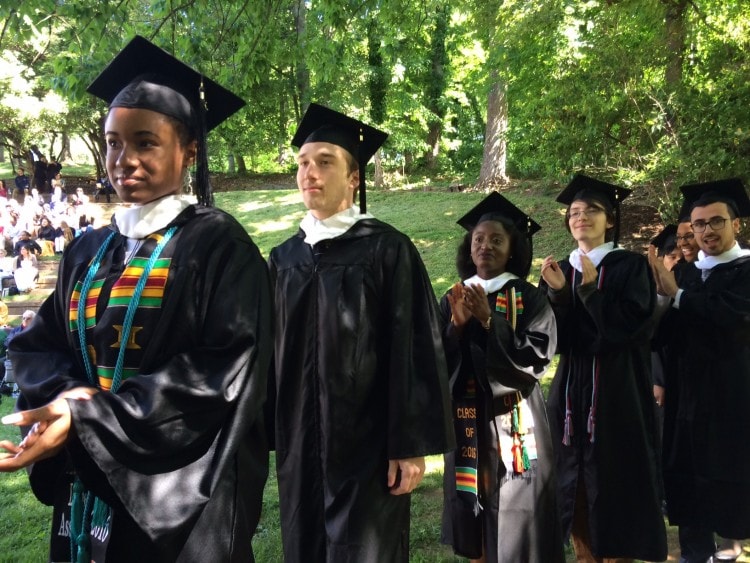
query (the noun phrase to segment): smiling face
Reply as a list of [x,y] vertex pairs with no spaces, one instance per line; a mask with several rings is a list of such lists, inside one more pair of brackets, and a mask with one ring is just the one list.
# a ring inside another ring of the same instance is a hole
[[699,248],[698,244],[696,240],[689,220],[678,223],[676,237],[677,248],[681,251],[682,255],[687,262],[692,262],[697,259]]
[[351,170],[350,163],[352,159],[348,152],[340,146],[325,142],[310,142],[301,146],[297,159],[298,166],[297,177],[297,184],[302,196],[305,205],[317,219],[325,219],[352,206],[355,190],[359,183],[359,170]]
[[503,224],[497,221],[488,220],[478,224],[472,232],[471,243],[471,258],[477,270],[477,275],[483,279],[491,279],[505,272],[509,258],[511,246],[511,237]]
[[605,243],[607,230],[613,227],[614,223],[609,219],[606,210],[595,201],[588,202],[583,200],[576,200],[571,203],[566,215],[569,229],[571,233],[581,249],[587,252]]
[[[695,207],[691,212],[691,220],[696,241],[701,250],[708,256],[717,256],[731,249],[735,243],[735,233],[739,233],[739,218],[732,219],[727,204],[722,202],[715,202],[702,207]],[[724,220],[723,226],[714,230],[708,223],[719,218]],[[705,225],[705,230],[701,233],[695,224]]]
[[194,141],[184,144],[173,121],[163,114],[145,109],[116,107],[110,110],[105,125],[105,135],[107,146],[107,171],[111,182],[122,202],[144,204],[171,194],[179,193],[182,189],[183,179],[186,170],[195,160],[197,143]]

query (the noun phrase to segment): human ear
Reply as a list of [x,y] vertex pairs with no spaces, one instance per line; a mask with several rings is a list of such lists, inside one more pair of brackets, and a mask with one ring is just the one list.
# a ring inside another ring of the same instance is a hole
[[360,178],[359,176],[360,172],[358,168],[357,170],[353,170],[350,174],[350,178],[349,183],[350,189],[355,190],[359,187],[360,183]]
[[197,155],[197,141],[193,139],[185,148],[185,152],[183,166],[187,168],[194,165],[196,161]]

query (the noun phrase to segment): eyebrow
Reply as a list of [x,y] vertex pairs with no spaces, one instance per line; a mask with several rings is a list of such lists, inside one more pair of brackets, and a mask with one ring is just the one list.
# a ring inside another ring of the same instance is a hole
[[316,151],[312,151],[312,155],[310,151],[305,151],[304,149],[300,149],[297,158],[301,158],[308,157],[306,158],[317,157],[322,157],[335,158],[337,154],[327,149],[323,149]]
[[[133,132],[133,135],[138,136],[158,136],[157,133],[150,130],[141,130]],[[105,131],[105,135],[121,136],[121,134],[116,131],[109,130]]]

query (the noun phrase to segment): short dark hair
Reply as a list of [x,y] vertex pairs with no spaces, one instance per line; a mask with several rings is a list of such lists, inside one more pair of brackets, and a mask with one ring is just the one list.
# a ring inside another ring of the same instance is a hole
[[730,218],[732,220],[736,219],[739,215],[737,205],[733,200],[717,192],[707,192],[697,199],[692,205],[690,209],[691,213],[697,207],[704,207],[716,203],[724,203],[727,207]]

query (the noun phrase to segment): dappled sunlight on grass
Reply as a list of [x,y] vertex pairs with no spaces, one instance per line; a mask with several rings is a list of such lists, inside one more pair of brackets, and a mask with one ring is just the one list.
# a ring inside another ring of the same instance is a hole
[[249,224],[251,235],[255,235],[265,233],[283,231],[290,229],[296,228],[304,214],[300,212],[283,217],[278,220],[273,220],[258,222],[253,221]]
[[425,474],[430,474],[437,473],[442,474],[444,467],[444,460],[442,455],[435,455],[431,456],[427,456],[425,460]]

